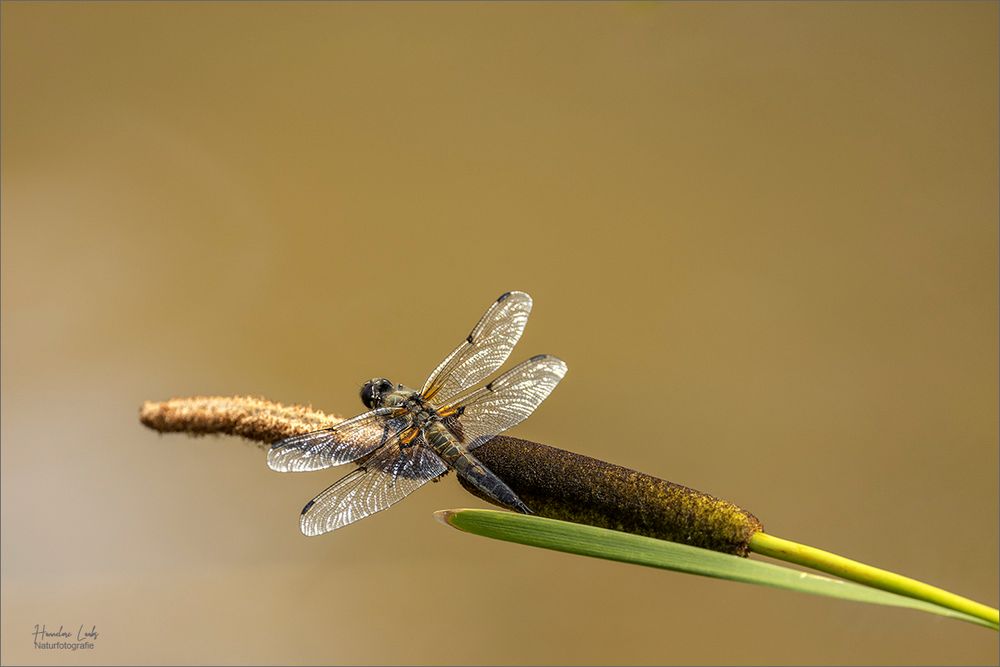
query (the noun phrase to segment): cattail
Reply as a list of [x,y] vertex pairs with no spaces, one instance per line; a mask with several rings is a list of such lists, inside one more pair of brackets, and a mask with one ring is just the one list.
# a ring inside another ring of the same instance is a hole
[[[762,530],[762,524],[750,513],[730,502],[630,469],[546,445],[500,435],[474,450],[475,456],[508,485],[537,515],[655,537],[746,557],[751,536]],[[163,402],[145,402],[140,410],[140,422],[159,432],[184,432],[195,435],[208,434],[237,435],[266,446],[283,438],[334,426],[342,420],[305,406],[286,406],[261,398],[240,396],[178,398]],[[459,478],[466,490],[489,502],[493,501]]]

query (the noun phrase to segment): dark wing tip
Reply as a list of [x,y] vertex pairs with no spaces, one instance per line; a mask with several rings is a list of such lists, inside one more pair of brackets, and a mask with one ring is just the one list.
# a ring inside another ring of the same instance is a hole
[[568,365],[560,358],[550,354],[539,354],[530,358],[528,362],[535,362],[548,361],[555,362],[565,367]]
[[512,290],[504,293],[497,298],[496,302],[500,303],[512,297],[518,297],[530,302],[532,298],[527,293],[519,290]]

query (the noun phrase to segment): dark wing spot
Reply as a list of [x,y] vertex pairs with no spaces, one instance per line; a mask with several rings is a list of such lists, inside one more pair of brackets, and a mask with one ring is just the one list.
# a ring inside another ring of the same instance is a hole
[[302,511],[301,514],[306,514],[309,510],[315,503],[315,500],[310,500],[305,506]]
[[485,386],[485,389],[488,391],[492,392],[493,390],[493,382],[491,382]]
[[470,333],[467,337],[467,339],[466,339],[469,344],[473,344],[474,343],[474,339],[472,333]]
[[504,294],[500,295],[501,296],[497,299],[497,303],[504,301],[506,299],[511,296],[512,292],[505,292]]
[[551,355],[545,354],[534,355],[529,361],[536,362],[547,358]]

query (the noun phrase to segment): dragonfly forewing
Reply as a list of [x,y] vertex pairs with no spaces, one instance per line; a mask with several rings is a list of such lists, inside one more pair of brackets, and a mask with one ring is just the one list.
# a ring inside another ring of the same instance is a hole
[[392,442],[408,425],[409,421],[392,417],[393,409],[380,408],[344,421],[330,428],[290,437],[274,443],[268,453],[268,467],[279,472],[301,472],[318,470],[355,461]]
[[498,369],[507,359],[523,333],[533,304],[530,296],[523,292],[514,291],[503,294],[493,303],[467,337],[431,374],[420,393],[426,399],[441,404],[483,380]]

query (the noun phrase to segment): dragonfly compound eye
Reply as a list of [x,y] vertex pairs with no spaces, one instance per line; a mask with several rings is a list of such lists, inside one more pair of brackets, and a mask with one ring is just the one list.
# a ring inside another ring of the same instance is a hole
[[364,384],[360,392],[360,396],[363,403],[368,409],[374,409],[382,406],[382,403],[386,395],[392,391],[393,387],[392,383],[388,380],[384,378],[374,378]]
[[373,382],[369,381],[364,384],[360,392],[360,397],[363,404],[369,409],[373,409],[374,405],[376,389]]

